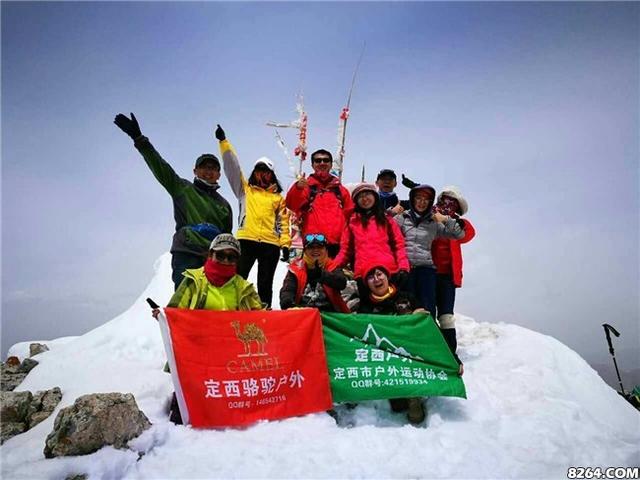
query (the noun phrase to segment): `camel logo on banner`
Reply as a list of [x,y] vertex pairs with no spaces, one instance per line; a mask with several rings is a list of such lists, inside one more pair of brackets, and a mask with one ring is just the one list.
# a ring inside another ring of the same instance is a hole
[[[242,372],[246,373],[253,372],[264,372],[282,370],[279,358],[276,356],[269,356],[266,351],[267,337],[263,329],[254,323],[247,323],[243,326],[240,321],[234,319],[230,324],[238,341],[242,344],[243,350],[236,355],[237,359],[230,360],[227,364],[227,372],[234,374]],[[267,319],[263,318],[261,320],[265,329]]]
[[[241,331],[240,321],[234,321],[230,323],[235,332],[237,339],[243,344],[244,350],[244,354],[238,354],[239,357],[264,356],[268,354],[265,351],[265,344],[268,342],[263,330],[254,323],[247,323]],[[251,352],[251,348],[252,342],[256,342],[257,350],[256,354]],[[264,318],[262,322],[267,322]]]

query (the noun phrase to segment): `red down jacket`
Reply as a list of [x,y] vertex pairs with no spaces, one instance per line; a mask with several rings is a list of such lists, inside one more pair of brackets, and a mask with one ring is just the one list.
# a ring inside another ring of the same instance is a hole
[[453,282],[456,287],[462,287],[463,269],[463,262],[461,250],[461,244],[466,243],[473,239],[475,235],[475,230],[470,221],[466,219],[461,219],[465,222],[464,231],[464,237],[459,240],[444,238],[438,238],[433,241],[432,246],[432,254],[434,263],[440,272],[441,263],[448,261],[440,256],[441,248],[447,245],[449,250]]
[[[307,233],[321,233],[326,236],[329,244],[339,244],[346,223],[354,208],[350,193],[340,182],[337,176],[331,175],[324,182],[314,174],[310,174],[307,187],[300,189],[294,183],[290,188],[286,197],[286,206],[301,220],[302,226],[301,231],[303,239]],[[309,200],[315,190],[311,204]]]
[[373,266],[385,266],[391,275],[401,270],[409,271],[410,267],[406,253],[404,236],[396,222],[387,216],[387,226],[381,226],[371,217],[364,228],[362,224],[360,213],[354,213],[348,223],[343,234],[339,253],[335,260],[336,265],[343,267],[351,261],[354,272],[354,277],[359,278],[364,276],[369,268]]

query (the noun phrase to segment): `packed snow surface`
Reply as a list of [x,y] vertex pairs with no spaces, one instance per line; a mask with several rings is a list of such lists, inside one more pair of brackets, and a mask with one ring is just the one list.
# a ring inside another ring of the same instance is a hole
[[[352,410],[340,408],[342,426],[326,413],[257,424],[245,429],[200,430],[171,424],[166,411],[173,387],[170,376],[162,371],[165,355],[157,323],[151,317],[145,298],[150,297],[165,305],[172,293],[169,253],[156,261],[154,278],[132,307],[116,318],[82,336],[49,343],[51,350],[35,357],[40,363],[15,391],[35,391],[59,386],[65,396],[52,416],[29,431],[10,439],[0,449],[3,479],[32,478],[62,479],[73,474],[88,474],[90,479],[248,478],[567,478],[568,466],[638,466],[640,462],[640,414],[611,389],[581,357],[555,339],[514,325],[478,322],[458,315],[459,353],[465,364],[465,382],[469,399],[435,398],[428,399],[428,419],[419,427],[410,426],[402,413],[392,413],[386,401],[364,402]],[[130,392],[154,426],[129,444],[130,450],[106,448],[87,456],[45,459],[42,451],[58,410],[73,403],[78,396],[98,392]],[[25,343],[14,346],[9,354],[26,355]],[[274,285],[280,285],[286,269],[281,263]]]

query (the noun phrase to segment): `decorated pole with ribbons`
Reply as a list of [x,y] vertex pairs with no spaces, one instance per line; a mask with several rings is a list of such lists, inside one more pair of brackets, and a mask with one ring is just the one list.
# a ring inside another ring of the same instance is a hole
[[355,69],[353,75],[346,106],[342,108],[339,118],[338,137],[338,149],[335,162],[335,170],[339,178],[342,179],[342,174],[344,167],[346,133],[347,122],[350,114],[350,104],[357,74],[365,51],[366,42],[363,47]]
[[307,156],[307,135],[308,117],[304,107],[304,99],[302,94],[299,93],[296,104],[296,110],[298,114],[298,118],[292,122],[286,123],[281,123],[269,121],[265,125],[277,128],[294,128],[298,129],[298,142],[294,150],[294,155],[299,158],[299,163],[297,172],[296,172],[283,139],[276,129],[276,139],[279,146],[283,150],[288,161],[290,168],[296,177],[302,176],[303,169],[302,166]]

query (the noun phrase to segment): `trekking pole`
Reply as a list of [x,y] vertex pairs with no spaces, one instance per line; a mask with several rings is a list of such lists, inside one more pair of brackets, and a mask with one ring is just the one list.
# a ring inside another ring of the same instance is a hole
[[613,359],[614,364],[617,376],[621,390],[622,395],[626,397],[626,395],[621,379],[617,363],[611,338],[610,333],[611,331],[616,337],[620,337],[620,333],[612,326],[606,323],[602,325],[605,331],[606,337],[609,347],[609,351]]

